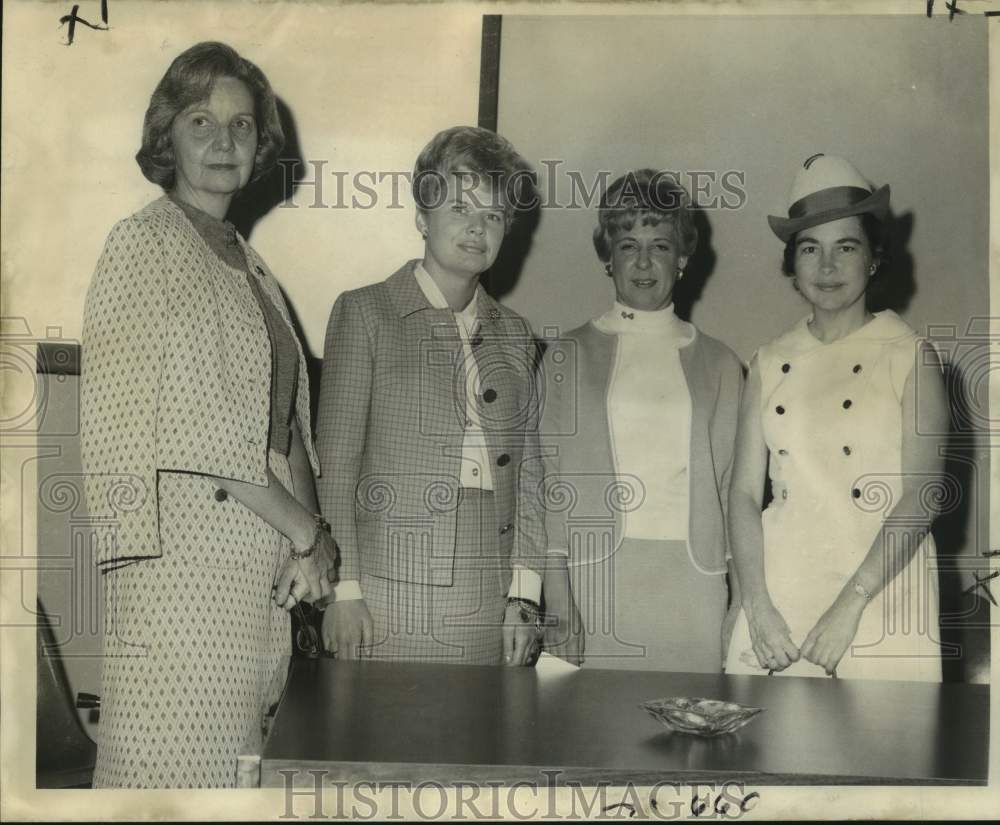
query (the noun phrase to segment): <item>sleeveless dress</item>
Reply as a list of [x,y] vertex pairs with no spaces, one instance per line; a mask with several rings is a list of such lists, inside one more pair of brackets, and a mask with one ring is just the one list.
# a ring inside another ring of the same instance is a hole
[[[904,385],[914,366],[919,341],[914,331],[893,312],[887,310],[850,335],[826,345],[810,333],[806,319],[758,352],[763,434],[769,450],[769,473],[774,497],[762,515],[765,574],[771,599],[791,629],[791,639],[798,647],[862,562],[901,493],[902,403]],[[919,544],[912,561],[865,607],[857,634],[836,669],[839,677],[928,681],[941,680],[937,580],[932,537],[915,526],[903,539]],[[754,655],[745,614],[740,614],[727,656],[726,673],[764,674]],[[783,671],[783,675],[826,676],[822,668],[802,659]],[[885,541],[886,559],[897,551],[894,541]]]

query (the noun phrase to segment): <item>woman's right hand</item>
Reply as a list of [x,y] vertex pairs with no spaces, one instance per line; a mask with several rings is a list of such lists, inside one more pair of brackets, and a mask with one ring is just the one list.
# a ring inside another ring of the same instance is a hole
[[331,591],[330,577],[334,567],[336,552],[336,545],[329,534],[321,530],[317,535],[312,554],[299,560],[288,557],[279,569],[274,582],[273,597],[276,604],[286,610],[292,610],[296,603],[304,600],[314,602],[326,597]]
[[322,622],[322,639],[324,647],[340,659],[359,659],[367,646],[369,650],[373,639],[373,621],[364,599],[354,599],[333,603],[325,609]]
[[791,639],[789,627],[768,596],[743,604],[746,612],[753,649],[761,667],[768,670],[782,671],[800,658],[800,651]]

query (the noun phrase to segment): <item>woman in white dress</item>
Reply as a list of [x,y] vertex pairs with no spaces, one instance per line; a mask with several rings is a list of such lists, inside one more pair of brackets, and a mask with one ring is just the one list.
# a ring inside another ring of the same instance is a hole
[[[727,658],[726,672],[933,681],[941,679],[937,586],[930,526],[946,497],[940,447],[948,426],[948,411],[940,364],[935,351],[892,311],[870,313],[866,300],[867,287],[884,262],[884,231],[889,209],[889,186],[874,191],[856,169],[843,158],[816,154],[805,162],[793,185],[788,218],[768,217],[772,229],[786,244],[784,269],[810,307],[810,315],[760,350],[752,361],[741,413],[728,515],[731,542],[742,593],[743,614],[737,620]],[[761,515],[766,473],[770,476],[773,498]]]
[[560,619],[546,633],[547,649],[576,662],[586,655],[586,667],[668,671],[721,672],[727,611],[725,511],[744,367],[732,350],[675,316],[671,298],[698,240],[686,191],[668,175],[647,168],[626,174],[613,183],[602,200],[593,241],[614,289],[614,301],[602,315],[549,344],[542,363],[545,387],[540,435],[545,459],[546,546],[550,556],[544,587],[547,615]]

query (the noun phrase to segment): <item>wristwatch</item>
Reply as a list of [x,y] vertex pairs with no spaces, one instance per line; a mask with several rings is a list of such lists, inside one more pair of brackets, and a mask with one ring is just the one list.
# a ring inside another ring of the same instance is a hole
[[868,590],[855,578],[853,581],[853,591],[863,598],[866,602],[870,602],[875,596]]

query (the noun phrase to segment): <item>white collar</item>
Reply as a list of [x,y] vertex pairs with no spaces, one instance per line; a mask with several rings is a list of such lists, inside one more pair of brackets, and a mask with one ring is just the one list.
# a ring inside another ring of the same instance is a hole
[[[434,309],[451,309],[446,298],[440,288],[419,260],[414,266],[414,276],[424,295]],[[454,311],[456,316],[462,317],[468,327],[475,322],[478,315],[478,303],[480,296],[481,285],[477,284],[475,292],[472,299],[466,307],[460,311]]]

